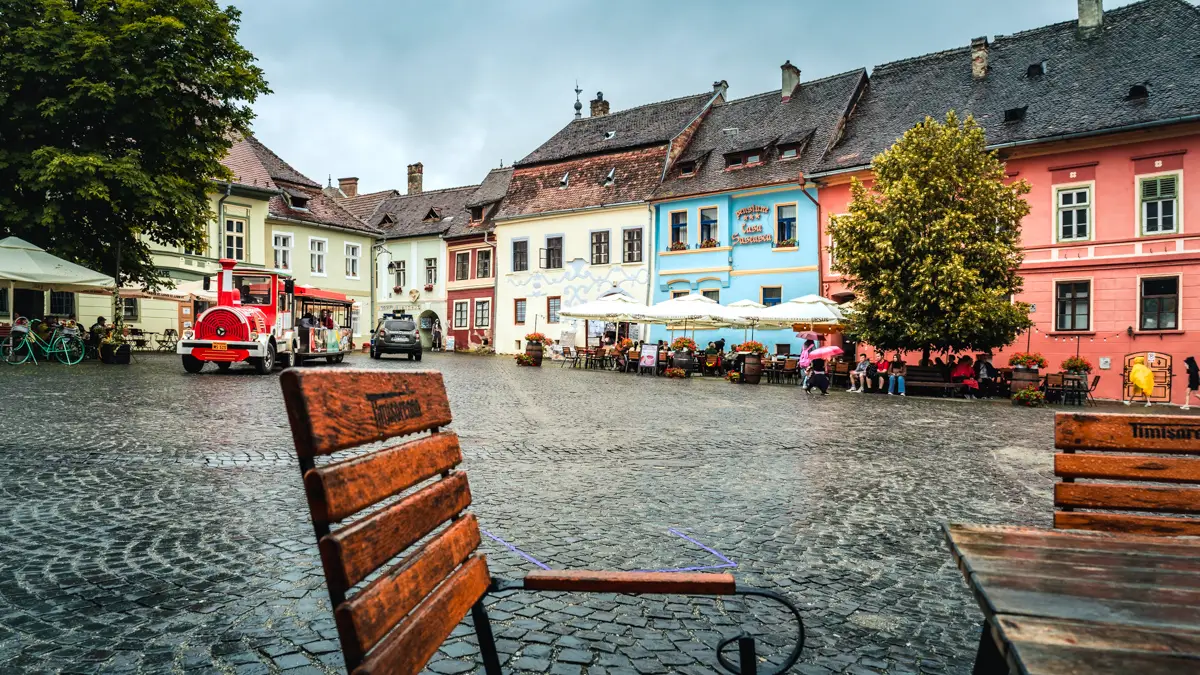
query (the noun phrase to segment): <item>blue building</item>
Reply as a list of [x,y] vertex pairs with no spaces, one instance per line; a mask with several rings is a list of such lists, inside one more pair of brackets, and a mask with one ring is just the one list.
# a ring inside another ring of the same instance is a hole
[[[699,292],[725,305],[747,299],[769,306],[803,295],[819,293],[819,221],[823,216],[816,187],[804,187],[804,175],[821,162],[867,83],[866,71],[858,70],[809,82],[800,83],[800,71],[789,63],[782,65],[782,89],[713,106],[688,145],[666,169],[665,178],[652,199],[654,221],[652,283],[652,302]],[[755,337],[773,352],[799,351],[800,343],[791,329],[757,331]],[[723,337],[732,345],[743,340],[743,329],[697,330],[695,336],[700,346]],[[653,340],[668,337],[661,326],[652,331]]]

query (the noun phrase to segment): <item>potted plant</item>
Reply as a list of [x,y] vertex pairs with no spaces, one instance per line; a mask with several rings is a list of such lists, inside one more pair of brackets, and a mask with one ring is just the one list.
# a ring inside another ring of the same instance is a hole
[[1047,367],[1048,363],[1044,357],[1039,353],[1027,352],[1018,352],[1009,357],[1009,365],[1015,369],[1027,369],[1036,371],[1039,368]]
[[1073,356],[1064,360],[1061,364],[1062,369],[1073,374],[1084,376],[1088,375],[1092,371],[1093,367],[1091,363],[1086,358],[1079,356]]
[[735,351],[745,353],[742,381],[749,384],[757,384],[761,381],[762,365],[762,357],[767,353],[767,349],[762,343],[755,341],[747,341],[735,347]]
[[130,364],[131,350],[131,346],[125,341],[124,336],[120,331],[114,330],[108,332],[101,342],[100,349],[100,359],[102,363],[126,365]]
[[398,285],[397,285],[392,288],[393,294],[397,295],[402,293],[402,287]]
[[518,366],[535,366],[540,364],[535,363],[533,357],[523,353],[516,355],[515,359]]
[[677,367],[666,368],[665,373],[666,377],[674,379],[679,379],[687,377],[688,373],[684,369]]
[[544,354],[544,345],[551,343],[550,339],[542,333],[535,332],[525,335],[526,345],[525,353],[532,361],[531,365],[539,367],[541,366]]
[[714,238],[709,238],[704,240],[700,243],[699,248],[715,248],[719,246],[718,240]]
[[426,284],[423,289],[427,292],[432,292],[434,287],[433,284]]
[[1044,405],[1045,401],[1045,393],[1036,388],[1031,386],[1015,390],[1011,397],[1012,405],[1016,406],[1037,407]]
[[694,358],[693,354],[697,351],[697,345],[693,339],[685,337],[681,337],[673,340],[670,346],[673,353],[673,365],[685,371],[686,376],[690,377],[691,372],[694,366]]
[[735,370],[730,370],[725,373],[724,379],[730,382],[734,383],[738,383],[740,380],[740,373]]
[[779,241],[776,246],[777,248],[781,248],[796,247],[798,243],[797,238],[791,238]]
[[678,251],[687,250],[688,248],[687,244],[683,242],[673,242],[669,247],[669,251]]

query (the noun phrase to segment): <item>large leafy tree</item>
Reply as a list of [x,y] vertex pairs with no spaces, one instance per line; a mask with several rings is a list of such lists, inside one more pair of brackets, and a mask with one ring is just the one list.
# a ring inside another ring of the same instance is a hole
[[162,281],[153,266],[147,241],[199,248],[210,212],[207,194],[215,189],[212,180],[229,177],[220,161],[238,134],[247,132],[253,115],[249,104],[269,89],[252,55],[235,39],[241,12],[231,7],[221,10],[214,0],[0,0],[0,235],[15,234],[67,259],[112,275],[120,256],[121,281],[155,287]]
[[1017,270],[1024,257],[1020,245],[1020,222],[1030,209],[1022,196],[1030,191],[1026,181],[1005,182],[1005,168],[994,152],[987,152],[984,131],[969,117],[963,122],[951,111],[943,123],[930,118],[912,128],[888,150],[873,159],[874,184],[869,188],[855,178],[848,214],[831,218],[830,232],[836,257],[832,268],[846,276],[857,297],[848,331],[858,339],[887,350],[921,350],[927,359],[930,351],[990,350],[1011,344],[1019,332],[1030,325],[1027,304],[1010,302],[1023,284]]

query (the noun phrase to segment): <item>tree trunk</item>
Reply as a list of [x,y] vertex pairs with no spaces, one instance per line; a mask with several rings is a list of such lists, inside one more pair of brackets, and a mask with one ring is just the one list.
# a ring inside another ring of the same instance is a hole
[[930,347],[927,346],[922,348],[922,358],[920,364],[923,368],[932,365],[930,357]]

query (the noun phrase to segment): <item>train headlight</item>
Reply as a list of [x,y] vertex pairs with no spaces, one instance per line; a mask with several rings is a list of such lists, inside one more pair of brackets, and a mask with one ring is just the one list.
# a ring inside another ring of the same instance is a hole
[[193,339],[195,335],[194,331],[189,329],[183,332],[183,339],[188,340]]
[[259,337],[259,333],[255,331],[251,331],[250,334],[250,340],[253,341],[257,341]]

